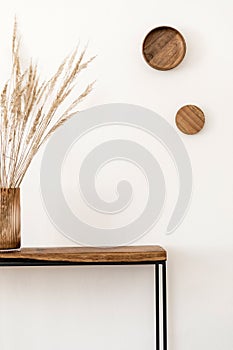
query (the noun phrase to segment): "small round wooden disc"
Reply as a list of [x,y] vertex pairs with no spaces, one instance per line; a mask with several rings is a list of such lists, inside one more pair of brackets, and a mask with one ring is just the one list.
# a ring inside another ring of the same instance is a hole
[[180,131],[181,131],[186,134],[191,135],[198,133],[203,127],[205,123],[205,117],[203,111],[198,107],[194,105],[186,105],[181,108],[178,111],[176,115],[176,124]]
[[185,40],[179,31],[171,27],[166,26],[162,26],[154,29],[150,31],[144,39],[142,51],[143,51],[143,55],[147,63],[153,68],[160,70],[169,70],[174,68],[181,63],[185,55],[186,51],[186,45]]

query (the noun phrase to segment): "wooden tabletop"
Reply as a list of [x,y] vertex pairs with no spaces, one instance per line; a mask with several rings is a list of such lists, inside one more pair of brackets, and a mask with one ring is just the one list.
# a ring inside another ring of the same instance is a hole
[[49,264],[78,264],[102,264],[106,263],[110,264],[119,263],[152,263],[158,261],[166,261],[167,257],[166,251],[161,246],[149,246],[129,246],[125,247],[103,248],[82,247],[42,248],[23,248],[19,251],[9,252],[0,252],[0,265],[32,265]]

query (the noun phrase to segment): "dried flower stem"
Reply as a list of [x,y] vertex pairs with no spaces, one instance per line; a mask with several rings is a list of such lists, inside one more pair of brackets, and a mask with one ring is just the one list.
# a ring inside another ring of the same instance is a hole
[[0,128],[1,132],[0,139],[0,187],[5,188],[10,188],[19,187],[28,168],[34,156],[42,145],[51,135],[56,129],[62,125],[77,112],[77,105],[92,91],[93,83],[89,84],[78,97],[73,98],[64,112],[60,112],[60,108],[68,99],[76,86],[79,73],[87,67],[94,57],[84,62],[86,48],[78,56],[78,47],[73,51],[70,56],[66,57],[52,77],[46,81],[42,81],[39,77],[37,66],[31,62],[25,69],[22,70],[19,51],[20,49],[20,40],[18,36],[17,23],[15,19],[12,41],[12,70],[10,78],[4,86],[0,95]]

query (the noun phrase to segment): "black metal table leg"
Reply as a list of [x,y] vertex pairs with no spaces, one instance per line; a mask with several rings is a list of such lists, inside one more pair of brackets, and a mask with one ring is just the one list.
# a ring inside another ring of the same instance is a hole
[[167,350],[167,294],[166,277],[166,262],[165,260],[162,264],[162,276],[163,298],[162,296],[163,302],[163,350]]
[[156,317],[156,350],[159,350],[160,348],[160,293],[159,274],[159,264],[155,264],[155,299]]
[[[166,261],[164,261],[159,263],[155,263],[155,301],[156,323],[156,350],[160,350],[162,348],[163,350],[167,350],[167,300],[166,273]],[[160,263],[162,266],[162,296],[161,294],[162,300],[162,337],[161,339],[160,324],[160,270]]]

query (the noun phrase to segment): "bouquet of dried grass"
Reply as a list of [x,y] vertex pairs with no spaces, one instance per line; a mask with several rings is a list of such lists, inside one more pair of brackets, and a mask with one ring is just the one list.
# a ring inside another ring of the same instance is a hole
[[19,51],[20,47],[20,41],[18,36],[17,23],[15,20],[12,41],[12,70],[10,78],[5,84],[0,96],[0,111],[1,109],[0,124],[1,133],[0,140],[0,188],[14,188],[19,187],[26,172],[34,156],[42,145],[55,130],[70,118],[73,114],[77,112],[76,107],[92,90],[93,83],[89,84],[80,95],[72,100],[62,113],[59,108],[67,101],[75,87],[78,79],[79,73],[86,68],[93,59],[93,57],[88,60],[84,61],[85,50],[78,55],[77,49],[62,62],[53,76],[48,80],[41,81],[38,72],[37,65],[30,62],[26,68],[22,69]]

